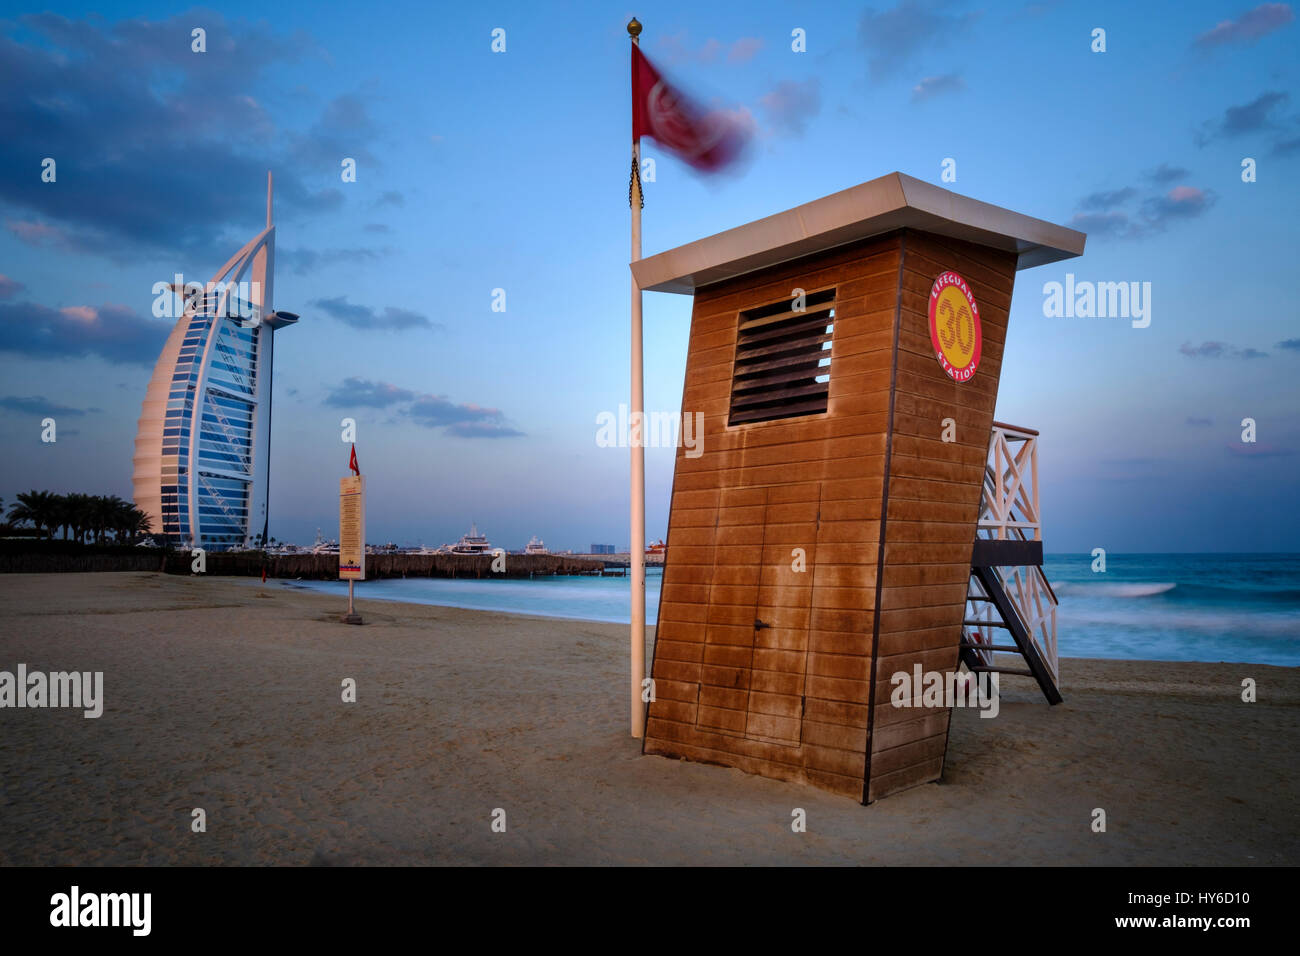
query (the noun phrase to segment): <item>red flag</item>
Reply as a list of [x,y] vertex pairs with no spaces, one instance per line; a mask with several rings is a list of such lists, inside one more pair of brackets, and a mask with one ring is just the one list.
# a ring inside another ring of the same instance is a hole
[[640,50],[639,45],[632,44],[633,139],[647,136],[695,168],[707,171],[719,170],[740,155],[748,136],[731,117],[722,112],[705,113],[689,99],[667,83]]
[[355,448],[355,444],[352,444],[349,466],[350,470],[356,475],[360,475],[359,467]]

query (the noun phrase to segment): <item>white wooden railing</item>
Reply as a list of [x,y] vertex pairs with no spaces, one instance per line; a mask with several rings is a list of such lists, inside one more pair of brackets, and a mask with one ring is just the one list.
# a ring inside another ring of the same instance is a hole
[[1039,516],[1037,461],[1037,431],[994,422],[986,467],[979,531],[982,536],[999,540],[1042,540]]
[[[1042,541],[1038,493],[1037,430],[994,422],[986,467],[978,535],[983,538],[997,540]],[[1039,565],[998,567],[996,571],[1054,680],[1059,684],[1056,616],[1057,598]],[[971,578],[965,620],[987,622],[980,625],[967,625],[964,632],[966,641],[991,645],[995,643],[994,633],[1006,631],[991,626],[997,615],[978,581]],[[985,666],[993,666],[993,651],[975,650],[975,654]]]

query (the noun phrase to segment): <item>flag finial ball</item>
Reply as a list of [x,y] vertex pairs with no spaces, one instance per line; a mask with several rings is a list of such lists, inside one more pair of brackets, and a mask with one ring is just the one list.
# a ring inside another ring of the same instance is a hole
[[634,38],[638,37],[642,31],[642,24],[634,18],[627,24],[627,30],[630,36]]

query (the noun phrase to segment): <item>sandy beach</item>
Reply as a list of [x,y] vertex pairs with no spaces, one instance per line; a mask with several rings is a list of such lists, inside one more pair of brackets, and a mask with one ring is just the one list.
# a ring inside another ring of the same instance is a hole
[[[1157,663],[1065,659],[1062,664],[1063,705],[1049,709],[1031,680],[1005,678],[999,717],[980,720],[977,710],[955,710],[943,779],[863,807],[853,800],[713,766],[643,756],[627,732],[625,627],[372,601],[358,590],[362,628],[337,623],[340,599],[255,580],[108,573],[0,576],[0,669],[103,671],[105,712],[95,720],[70,709],[0,709],[0,864],[350,865],[355,864],[985,864],[1255,865],[1300,863],[1296,745],[1300,737],[1300,669],[1244,664]],[[1258,703],[1241,702],[1241,681],[1250,676],[1258,683]],[[191,832],[192,809],[206,810],[207,832]],[[791,832],[792,809],[807,813],[807,833]],[[357,702],[341,701],[343,679],[356,680]],[[1107,832],[1092,832],[1092,810],[1106,810]],[[505,810],[506,833],[490,827],[495,809]]]

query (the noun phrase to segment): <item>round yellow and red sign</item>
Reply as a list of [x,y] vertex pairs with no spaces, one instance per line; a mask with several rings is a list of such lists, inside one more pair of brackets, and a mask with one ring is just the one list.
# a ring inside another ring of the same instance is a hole
[[928,311],[930,337],[940,365],[949,377],[958,382],[968,381],[975,373],[981,357],[982,335],[978,307],[966,281],[957,272],[947,271],[940,274],[932,286]]

